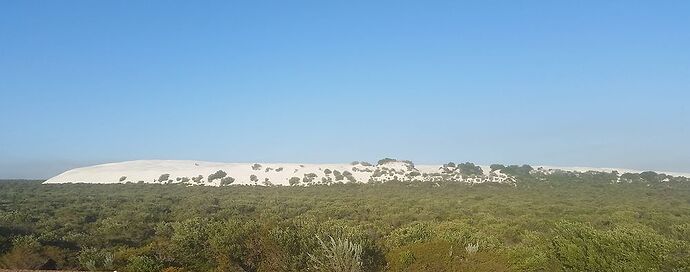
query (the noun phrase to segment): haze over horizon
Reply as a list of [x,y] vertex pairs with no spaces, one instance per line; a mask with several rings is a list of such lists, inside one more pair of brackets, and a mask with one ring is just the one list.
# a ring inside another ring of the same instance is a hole
[[690,2],[684,1],[584,1],[573,3],[544,1],[508,2],[498,5],[461,1],[435,2],[365,1],[293,3],[276,1],[246,2],[209,1],[205,6],[181,1],[13,1],[0,2],[0,141],[0,178],[47,178],[74,167],[137,159],[178,159],[229,162],[268,162],[345,163],[355,160],[372,162],[385,157],[408,159],[421,164],[459,162],[606,167],[682,172],[690,172],[690,31]]

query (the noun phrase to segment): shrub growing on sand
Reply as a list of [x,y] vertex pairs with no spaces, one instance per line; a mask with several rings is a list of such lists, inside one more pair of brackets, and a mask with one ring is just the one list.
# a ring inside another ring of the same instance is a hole
[[380,160],[376,163],[380,166],[381,165],[383,165],[391,162],[395,162],[398,160],[390,158],[389,158],[385,158]]
[[225,177],[221,179],[220,185],[222,186],[226,186],[231,184],[236,180],[232,177]]
[[203,179],[203,176],[201,175],[196,176],[198,177],[193,177],[192,180],[196,183],[201,183]]
[[344,175],[339,171],[338,170],[334,170],[333,173],[335,177],[335,180],[338,181],[342,181],[344,179]]
[[263,182],[261,183],[265,186],[273,186],[272,181],[271,183],[269,178],[265,178]]
[[158,178],[158,182],[163,182],[168,180],[170,176],[169,174],[163,174]]
[[505,169],[505,166],[500,164],[491,164],[490,167],[491,171],[493,172],[493,171]]
[[123,176],[119,178],[119,180],[120,182],[125,181],[127,177],[125,176]]
[[300,182],[301,181],[299,177],[291,177],[289,180],[289,185],[294,186],[298,185]]
[[457,168],[459,169],[461,174],[465,176],[476,176],[483,175],[483,171],[480,167],[475,165],[475,164],[468,162],[464,163],[457,164]]
[[317,176],[315,173],[308,173],[303,175],[305,176],[304,177],[302,181],[304,183],[312,183]]
[[227,173],[221,170],[219,170],[213,174],[209,175],[208,178],[208,182],[211,182],[216,179],[221,179],[227,176]]

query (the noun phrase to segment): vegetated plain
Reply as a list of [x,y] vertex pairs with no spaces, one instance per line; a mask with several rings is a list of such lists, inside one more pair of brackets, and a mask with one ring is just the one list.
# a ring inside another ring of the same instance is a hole
[[483,183],[469,184],[450,180],[437,182],[389,182],[374,184],[342,184],[307,186],[235,186],[219,187],[149,184],[43,184],[39,181],[0,181],[0,268],[42,268],[133,271],[690,271],[690,180],[649,173],[629,174],[623,183],[616,174],[597,172],[577,173],[563,172],[548,175],[518,174],[516,184]]

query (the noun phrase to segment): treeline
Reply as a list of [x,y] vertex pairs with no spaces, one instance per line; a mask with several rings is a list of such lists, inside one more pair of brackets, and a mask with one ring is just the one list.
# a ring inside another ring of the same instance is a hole
[[453,182],[389,182],[381,184],[346,184],[304,187],[266,187],[244,186],[214,187],[148,184],[89,185],[85,184],[43,185],[38,181],[0,181],[0,268],[143,271],[690,271],[690,184],[677,179],[648,174],[626,177],[632,182],[620,182],[621,175],[598,173],[561,173],[546,175],[535,173],[521,166],[503,168],[522,177],[517,184],[468,184]]

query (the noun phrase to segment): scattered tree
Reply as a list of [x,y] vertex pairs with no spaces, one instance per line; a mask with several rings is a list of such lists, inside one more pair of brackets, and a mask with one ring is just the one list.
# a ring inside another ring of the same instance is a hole
[[158,179],[159,182],[163,182],[168,180],[170,176],[169,174],[162,174]]
[[222,186],[226,186],[231,184],[234,183],[235,179],[232,177],[222,177],[221,180],[220,185]]
[[227,176],[227,173],[221,170],[218,170],[218,171],[208,176],[208,182],[212,182],[212,181],[217,179],[221,179]]

